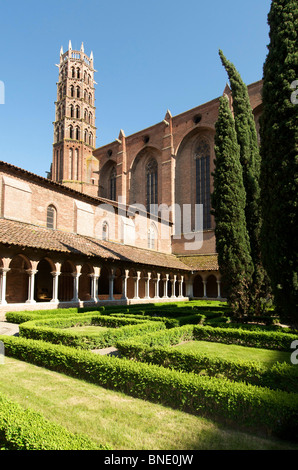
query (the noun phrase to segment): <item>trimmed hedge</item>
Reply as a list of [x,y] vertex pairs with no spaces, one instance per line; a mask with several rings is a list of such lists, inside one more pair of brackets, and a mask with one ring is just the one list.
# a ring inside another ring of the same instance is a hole
[[180,350],[169,347],[153,346],[142,344],[136,339],[121,340],[117,341],[116,346],[122,357],[134,360],[182,371],[205,375],[212,377],[223,377],[238,382],[243,381],[255,385],[288,392],[297,393],[298,375],[298,367],[285,363],[277,363],[270,367],[251,361],[239,360],[232,360],[210,357],[206,354]]
[[162,367],[111,357],[96,355],[89,351],[84,351],[69,347],[9,336],[1,336],[0,340],[4,342],[6,355],[92,382],[109,389],[117,390],[132,396],[180,409],[187,412],[217,420],[227,425],[237,425],[237,429],[250,430],[259,433],[272,434],[292,440],[298,440],[298,394],[288,393],[229,381],[225,379],[212,378],[168,369]]
[[19,311],[6,312],[6,320],[11,323],[15,323],[19,324],[24,322],[47,318],[51,317],[72,315],[73,316],[77,314],[82,316],[82,313],[94,313],[102,314],[106,308],[102,306],[103,307],[89,308],[78,308],[74,307],[68,308],[61,308],[45,310],[23,311],[17,312]]
[[98,445],[93,442],[86,436],[79,434],[73,434],[61,426],[46,419],[39,413],[31,409],[24,409],[18,404],[6,398],[0,392],[0,449],[11,450],[106,450],[111,448],[104,445]]
[[298,339],[297,334],[284,333],[280,331],[262,331],[252,330],[254,331],[238,328],[225,328],[195,325],[193,330],[194,334],[194,339],[199,340],[217,342],[228,344],[236,344],[251,347],[277,350],[290,352],[292,340],[293,341]]
[[[125,338],[144,333],[156,331],[165,328],[165,324],[161,322],[149,322],[144,320],[120,318],[110,316],[96,315],[85,315],[84,316],[52,317],[42,320],[36,320],[20,324],[19,329],[20,336],[33,339],[38,339],[51,342],[55,344],[62,344],[83,349],[90,349],[101,348],[111,346],[115,343],[116,339]],[[71,332],[71,330],[65,330],[62,328],[70,328],[74,326],[86,326],[89,325],[105,326],[109,329],[95,333],[87,333]]]

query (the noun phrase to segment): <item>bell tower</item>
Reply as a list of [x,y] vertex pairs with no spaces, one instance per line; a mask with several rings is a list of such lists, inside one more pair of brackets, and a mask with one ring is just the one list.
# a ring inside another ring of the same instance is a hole
[[57,100],[55,104],[54,138],[53,149],[53,158],[51,170],[51,179],[80,191],[96,195],[96,187],[95,180],[97,178],[98,160],[92,155],[96,145],[95,108],[95,87],[93,61],[93,52],[89,57],[85,54],[83,42],[80,50],[73,50],[70,40],[68,50],[64,54],[62,46],[60,51],[59,76],[57,84]]

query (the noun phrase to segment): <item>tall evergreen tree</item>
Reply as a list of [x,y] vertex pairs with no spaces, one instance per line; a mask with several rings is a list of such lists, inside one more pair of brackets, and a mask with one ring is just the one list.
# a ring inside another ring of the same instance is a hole
[[267,276],[262,264],[260,235],[261,225],[260,182],[260,153],[255,122],[250,102],[248,90],[239,73],[233,64],[226,59],[221,49],[219,53],[222,63],[228,74],[231,87],[237,137],[240,148],[240,159],[243,171],[243,180],[246,193],[246,203],[245,212],[247,228],[250,242],[251,254],[254,267],[254,272],[250,289],[252,306],[255,313],[260,313],[264,298],[268,296],[269,285]]
[[216,238],[216,246],[222,280],[226,290],[227,299],[234,313],[240,316],[247,313],[250,304],[249,297],[249,291],[253,267],[250,252],[249,238],[247,233],[245,215],[246,198],[243,180],[242,167],[240,161],[240,148],[238,144],[234,121],[227,97],[223,95],[220,99],[219,115],[215,127],[216,131],[215,140],[215,153],[214,190],[211,196],[214,217],[216,224],[215,232]]
[[297,259],[298,222],[297,218],[298,196],[298,177],[297,173],[298,159],[298,108],[293,91],[293,86],[298,78],[298,5],[297,0],[273,0],[268,17],[268,23],[270,27],[268,52],[263,69],[263,111],[260,122],[261,150],[262,163],[261,168],[261,194],[263,223],[261,233],[263,261],[271,281],[276,307],[280,315],[291,317],[297,324],[297,292],[298,288]]

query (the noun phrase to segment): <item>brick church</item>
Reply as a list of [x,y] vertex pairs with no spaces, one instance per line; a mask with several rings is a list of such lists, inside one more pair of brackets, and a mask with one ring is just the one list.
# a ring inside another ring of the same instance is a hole
[[[174,117],[168,109],[157,124],[128,136],[121,129],[115,141],[96,149],[94,57],[85,54],[83,43],[80,50],[73,50],[70,41],[67,52],[60,51],[59,74],[55,107],[53,158],[47,179],[0,160],[1,215],[0,220],[0,311],[50,308],[111,303],[120,304],[154,302],[170,302],[195,298],[223,299],[224,291],[217,262],[213,217],[210,213],[210,195],[213,189],[212,172],[214,168],[214,136],[220,98],[199,105]],[[257,128],[261,109],[261,80],[248,86],[249,94]],[[223,92],[229,97],[232,108],[231,92],[227,84]]]

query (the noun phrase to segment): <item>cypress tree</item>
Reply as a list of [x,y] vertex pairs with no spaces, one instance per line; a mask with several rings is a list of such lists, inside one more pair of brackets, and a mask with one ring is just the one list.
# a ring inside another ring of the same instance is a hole
[[297,291],[298,285],[297,264],[297,242],[298,238],[297,227],[298,190],[297,186],[298,178],[297,172],[298,160],[298,106],[294,90],[298,76],[298,5],[297,0],[273,0],[268,17],[268,23],[270,28],[269,37],[268,53],[263,68],[263,110],[260,122],[261,150],[261,188],[262,216],[263,220],[261,234],[263,263],[271,280],[275,305],[279,314],[292,319],[297,325]]
[[219,53],[222,63],[228,74],[231,87],[235,120],[235,125],[237,136],[237,140],[240,147],[240,159],[243,171],[243,180],[246,193],[246,203],[245,212],[247,228],[250,242],[251,253],[254,269],[250,290],[251,296],[251,303],[254,313],[260,313],[263,303],[263,299],[266,298],[269,292],[269,284],[267,275],[262,265],[260,233],[261,227],[260,181],[260,153],[256,128],[247,88],[235,66],[229,61],[225,57],[221,49]]
[[215,127],[216,131],[215,138],[215,153],[214,190],[211,196],[212,206],[216,224],[215,232],[216,240],[216,246],[222,280],[225,286],[228,303],[232,307],[233,313],[240,316],[248,312],[249,306],[249,290],[253,268],[250,253],[249,239],[246,228],[245,212],[246,196],[243,181],[242,167],[240,161],[240,148],[238,144],[234,121],[227,97],[223,95],[220,99],[219,114]]

